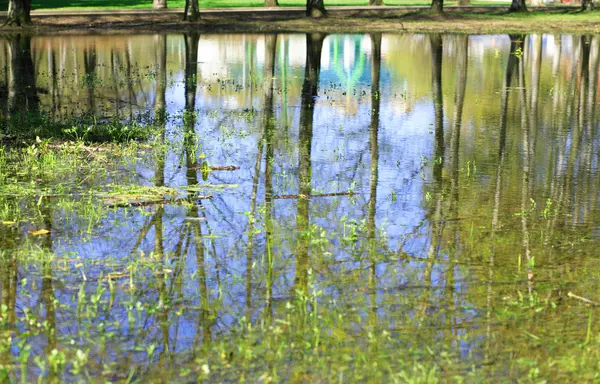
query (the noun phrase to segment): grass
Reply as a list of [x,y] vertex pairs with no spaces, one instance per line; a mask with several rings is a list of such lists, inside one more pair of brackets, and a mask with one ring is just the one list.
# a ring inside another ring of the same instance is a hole
[[[231,15],[218,13],[206,14],[196,23],[181,23],[181,15],[174,13],[160,13],[133,15],[106,15],[101,17],[90,15],[54,17],[35,17],[32,30],[39,32],[61,32],[78,34],[82,31],[103,31],[112,30],[144,32],[153,33],[158,31],[165,32],[196,31],[200,32],[239,33],[260,31],[264,33],[277,33],[313,31],[323,33],[330,33],[421,32],[492,33],[531,33],[536,32],[559,33],[600,33],[600,12],[582,13],[577,9],[559,9],[550,7],[544,10],[531,11],[523,14],[507,13],[503,8],[491,8],[487,10],[468,11],[454,8],[442,15],[433,14],[427,10],[414,10],[408,9],[356,13],[351,10],[336,10],[325,20],[300,17],[293,13]],[[10,31],[11,27],[5,27],[4,31]],[[19,26],[12,30],[22,30]]]
[[[32,3],[32,9],[37,10],[49,10],[53,9],[57,10],[61,9],[65,10],[92,9],[103,10],[126,9],[147,9],[152,8],[152,1],[148,0],[125,0],[121,1],[107,0],[81,0],[77,1],[61,0],[49,0],[47,1],[35,0]],[[263,6],[264,2],[259,0],[201,0],[199,4],[201,8],[255,7],[259,7]],[[426,6],[432,2],[425,0],[387,0],[385,5],[396,6]],[[368,5],[368,0],[325,0],[326,6],[361,6]],[[472,5],[486,6],[490,5],[494,6],[505,5],[509,5],[508,1],[499,0],[501,1],[473,1]],[[307,2],[300,0],[279,0],[280,6],[304,6]],[[185,4],[185,0],[170,0],[167,5],[171,8],[183,8]],[[8,3],[6,0],[0,0],[0,9],[5,10]],[[446,5],[456,5],[456,2],[447,2]]]
[[39,137],[52,137],[56,139],[75,140],[84,142],[115,141],[125,142],[131,140],[147,138],[150,133],[146,127],[135,121],[124,123],[115,119],[108,119],[104,121],[90,117],[78,117],[68,118],[57,122],[43,114],[26,114],[10,116],[5,127],[0,127],[0,140],[15,141],[26,139],[30,140]]

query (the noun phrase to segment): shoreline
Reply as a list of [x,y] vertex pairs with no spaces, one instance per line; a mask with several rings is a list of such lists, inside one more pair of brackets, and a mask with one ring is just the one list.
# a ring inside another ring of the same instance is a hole
[[[522,14],[507,14],[507,7],[469,7],[467,12],[464,7],[447,7],[444,15],[431,14],[426,7],[329,7],[330,18],[312,19],[304,16],[304,9],[299,7],[280,8],[202,9],[200,21],[190,23],[181,20],[181,13],[174,8],[167,12],[151,11],[88,11],[75,15],[73,11],[50,12],[42,11],[32,12],[33,27],[1,27],[0,34],[8,35],[15,33],[40,34],[82,34],[156,33],[161,32],[170,33],[196,31],[202,33],[304,33],[308,31],[319,33],[358,33],[381,32],[391,33],[412,32],[436,32],[481,34],[504,33],[600,33],[600,12],[580,13],[573,7],[554,7]],[[4,22],[5,16],[0,16],[0,23]]]

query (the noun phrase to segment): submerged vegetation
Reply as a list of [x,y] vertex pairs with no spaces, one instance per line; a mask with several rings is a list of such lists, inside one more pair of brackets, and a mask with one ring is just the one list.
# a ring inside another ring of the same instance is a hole
[[388,382],[411,383],[460,382],[596,382],[600,380],[599,265],[598,79],[600,39],[590,36],[511,35],[507,36],[427,35],[233,35],[203,36],[196,32],[178,36],[6,38],[0,101],[8,106],[2,117],[0,163],[0,381],[4,382],[232,382]]

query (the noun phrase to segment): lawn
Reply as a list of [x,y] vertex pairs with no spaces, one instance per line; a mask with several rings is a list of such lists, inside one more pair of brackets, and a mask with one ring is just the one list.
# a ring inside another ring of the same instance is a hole
[[[75,1],[65,0],[32,0],[32,9],[68,9],[72,10],[81,9],[136,9],[152,8],[152,0],[79,0]],[[258,0],[199,0],[200,8],[250,7],[258,7],[263,6],[264,1]],[[385,5],[404,6],[418,6],[428,5],[432,2],[425,0],[387,0]],[[368,5],[368,0],[325,0],[325,4],[331,6],[351,6]],[[303,6],[307,3],[302,0],[279,0],[281,6]],[[508,5],[510,1],[472,1],[473,5]],[[168,0],[168,6],[171,8],[183,8],[186,0]],[[0,10],[7,10],[8,0],[0,0]],[[446,5],[456,5],[456,2],[447,2]]]

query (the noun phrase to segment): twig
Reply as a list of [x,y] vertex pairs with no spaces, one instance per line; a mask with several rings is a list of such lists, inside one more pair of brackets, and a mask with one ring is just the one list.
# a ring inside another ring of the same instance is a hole
[[568,292],[567,296],[581,301],[587,304],[594,306],[600,306],[600,303],[593,301],[584,297],[579,296],[572,293],[573,292]]
[[105,147],[97,146],[87,146],[79,144],[70,145],[66,144],[47,144],[47,147],[53,149],[65,150],[70,149],[82,149],[88,152],[114,152],[114,149]]
[[47,144],[47,147],[51,149],[62,150],[67,150],[80,149],[86,151],[88,154],[86,160],[92,158],[107,163],[109,161],[96,155],[99,153],[115,152],[110,150],[112,149],[101,147],[91,147],[83,145],[72,145],[72,146],[61,144],[62,145],[52,144]]
[[[241,168],[239,166],[227,165],[225,166],[208,166],[207,169],[211,171],[233,171],[238,170]],[[198,170],[202,170],[205,168],[200,165],[196,165],[198,166],[189,167],[189,169]]]
[[300,194],[296,195],[277,195],[273,196],[273,199],[295,199],[299,198],[308,199],[316,197],[325,197],[346,196],[352,196],[355,194],[352,192],[339,192],[337,193],[313,194],[311,195]]

